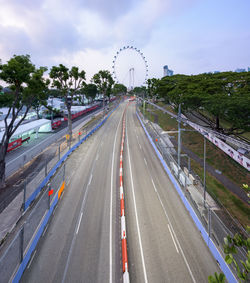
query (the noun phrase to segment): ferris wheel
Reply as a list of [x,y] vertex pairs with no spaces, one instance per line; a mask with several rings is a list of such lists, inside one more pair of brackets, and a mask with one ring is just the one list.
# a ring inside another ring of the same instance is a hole
[[121,83],[127,86],[132,89],[136,86],[140,86],[146,83],[148,76],[148,64],[146,59],[143,53],[137,48],[133,46],[125,46],[118,51],[117,52],[113,59],[112,69],[113,77],[116,83]]

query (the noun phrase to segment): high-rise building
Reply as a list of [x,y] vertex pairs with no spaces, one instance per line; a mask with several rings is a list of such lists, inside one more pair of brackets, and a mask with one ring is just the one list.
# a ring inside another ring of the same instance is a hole
[[163,76],[173,76],[174,73],[172,69],[171,71],[168,67],[168,65],[165,65],[163,68]]
[[234,71],[239,73],[242,72],[246,72],[246,69],[240,68],[238,68]]
[[250,72],[250,67],[248,67],[248,72]]

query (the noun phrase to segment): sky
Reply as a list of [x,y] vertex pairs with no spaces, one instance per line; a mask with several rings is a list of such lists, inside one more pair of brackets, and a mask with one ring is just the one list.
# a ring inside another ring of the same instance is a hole
[[[33,63],[37,66],[45,66],[50,67],[61,63],[69,67],[76,66],[86,71],[87,82],[101,69],[112,71],[112,63],[117,51],[124,46],[134,46],[142,51],[148,63],[148,69],[149,77],[159,78],[163,76],[163,66],[167,65],[177,74],[194,74],[217,71],[233,71],[237,68],[245,68],[250,67],[250,0],[69,0],[0,0],[0,58],[3,64],[14,55],[29,54]],[[133,65],[134,59],[138,54],[131,50],[125,61],[131,62],[131,67],[138,67]],[[122,71],[123,65],[114,66]],[[127,77],[125,72],[120,77]],[[138,58],[139,64],[143,64]]]

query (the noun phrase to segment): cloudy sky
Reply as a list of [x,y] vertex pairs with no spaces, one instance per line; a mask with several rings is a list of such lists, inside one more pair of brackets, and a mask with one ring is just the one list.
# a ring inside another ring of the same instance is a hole
[[[175,73],[194,74],[217,70],[222,71],[250,67],[250,0],[67,0],[0,0],[0,57],[3,63],[15,54],[30,54],[33,62],[38,66],[45,66],[49,67],[63,63],[69,67],[75,65],[85,70],[88,80],[95,73],[102,69],[112,70],[112,63],[115,52],[125,45],[132,45],[140,49],[144,54],[148,62],[150,77],[161,77],[163,73],[163,65],[168,65]],[[133,59],[128,55],[127,60]]]

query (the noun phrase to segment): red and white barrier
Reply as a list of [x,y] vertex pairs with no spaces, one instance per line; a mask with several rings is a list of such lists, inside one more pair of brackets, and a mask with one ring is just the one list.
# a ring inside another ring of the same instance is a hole
[[120,158],[120,200],[121,220],[121,235],[122,255],[123,275],[123,281],[124,283],[128,283],[130,282],[129,277],[128,266],[127,245],[126,223],[125,218],[125,203],[124,199],[123,180],[123,153],[124,149],[125,129],[125,114],[124,112],[123,122],[122,139],[121,143]]

